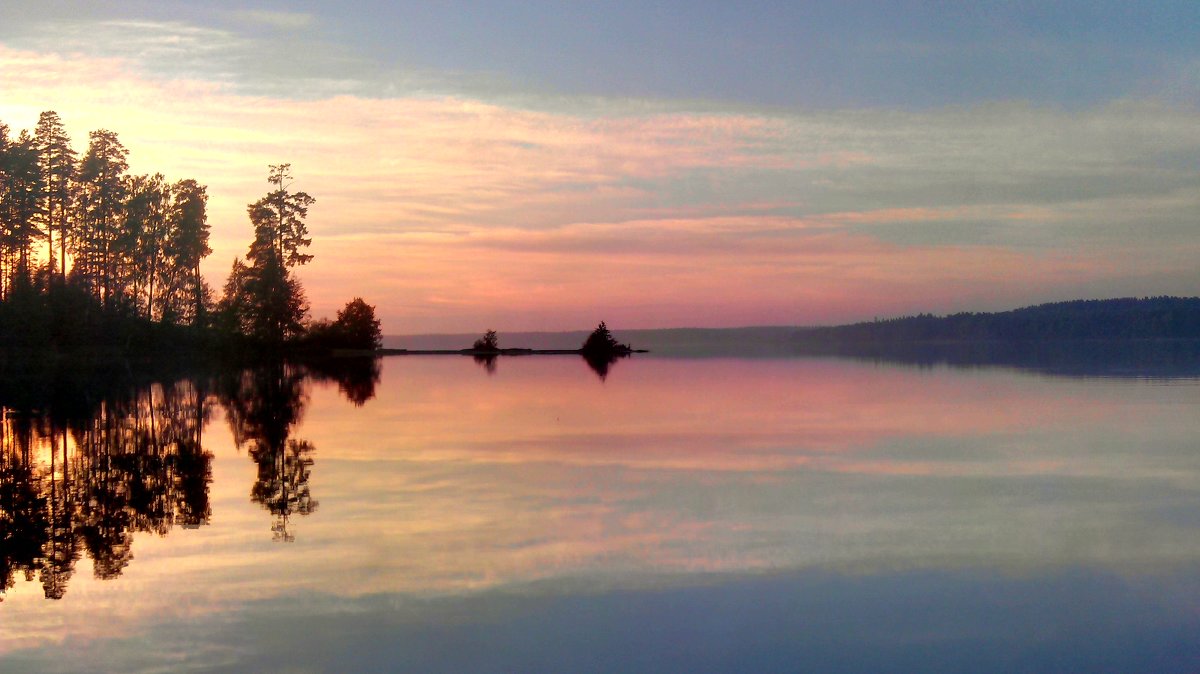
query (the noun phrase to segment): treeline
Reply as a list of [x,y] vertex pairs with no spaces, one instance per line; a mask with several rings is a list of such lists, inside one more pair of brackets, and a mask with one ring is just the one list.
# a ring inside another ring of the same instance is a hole
[[23,130],[14,136],[7,124],[0,124],[0,344],[73,345],[105,337],[128,337],[117,319],[174,325],[203,325],[213,300],[200,274],[200,260],[210,253],[205,187],[193,179],[169,181],[162,175],[129,175],[128,152],[114,132],[101,129],[89,133],[89,145],[81,157],[73,148],[59,115],[43,111],[33,132]]
[[1097,300],[1079,300],[1044,304],[998,313],[959,313],[941,317],[929,314],[839,326],[806,329],[798,334],[798,343],[811,345],[1048,340],[1200,339],[1200,297],[1164,297]]
[[305,220],[313,197],[290,189],[290,165],[270,166],[268,194],[247,207],[254,238],[244,259],[236,260],[219,300],[201,276],[200,263],[210,253],[206,187],[193,179],[169,180],[161,174],[133,175],[128,172],[128,152],[115,133],[103,129],[90,132],[88,147],[81,157],[73,147],[57,112],[42,112],[35,130],[16,133],[0,121],[0,345],[71,350],[95,346],[119,347],[125,350],[215,346],[290,348],[372,348],[379,343],[379,325],[372,307],[359,299],[350,302],[335,321],[308,322],[309,306],[293,268],[313,259],[303,251],[311,244]]

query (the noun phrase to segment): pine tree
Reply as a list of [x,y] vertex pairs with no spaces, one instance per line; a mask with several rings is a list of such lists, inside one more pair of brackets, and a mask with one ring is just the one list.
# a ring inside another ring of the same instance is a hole
[[35,132],[35,136],[39,155],[39,163],[44,189],[42,195],[42,214],[48,246],[47,252],[49,271],[53,275],[55,268],[54,232],[58,231],[59,257],[58,270],[62,279],[66,277],[66,260],[69,217],[73,200],[73,181],[76,165],[76,154],[70,146],[70,139],[57,113],[53,111],[41,112]]
[[189,303],[192,325],[203,325],[204,319],[206,287],[200,272],[200,261],[212,252],[209,246],[209,226],[207,222],[207,199],[206,188],[190,178],[176,182],[172,188],[172,201],[169,219],[171,233],[167,251],[176,274],[174,287],[180,300],[179,312],[183,314],[184,302]]
[[107,303],[114,301],[118,290],[118,258],[117,241],[121,234],[122,216],[126,194],[125,173],[128,169],[127,151],[114,133],[104,129],[89,133],[90,141],[88,150],[81,161],[78,172],[79,188],[78,212],[80,220],[74,243],[76,266],[84,279],[91,283],[95,297]]

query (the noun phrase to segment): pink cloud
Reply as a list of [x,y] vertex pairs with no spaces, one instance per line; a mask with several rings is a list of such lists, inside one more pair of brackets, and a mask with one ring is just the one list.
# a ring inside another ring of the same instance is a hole
[[[869,127],[870,114],[793,117],[751,113],[626,112],[592,115],[512,107],[455,97],[370,99],[346,96],[302,101],[240,94],[212,82],[158,79],[144,75],[128,62],[30,53],[0,47],[0,118],[15,128],[32,127],[40,110],[57,109],[82,151],[88,130],[104,127],[117,131],[130,150],[132,171],[196,178],[209,186],[214,254],[205,265],[210,281],[218,288],[233,256],[243,254],[250,235],[244,206],[266,192],[266,165],[291,161],[297,186],[318,198],[310,218],[316,260],[302,271],[316,315],[328,315],[356,294],[377,305],[389,332],[476,330],[482,327],[566,329],[587,326],[601,314],[630,327],[832,322],[913,311],[999,307],[1145,272],[1133,262],[1155,260],[1154,268],[1184,278],[1189,245],[1175,246],[1173,255],[1100,246],[1018,247],[929,243],[900,245],[870,235],[871,228],[974,220],[1037,227],[1104,215],[1090,204],[949,204],[887,205],[825,213],[810,205],[813,194],[844,192],[846,172],[865,165],[899,176],[918,161],[940,160],[929,125],[913,115],[881,118],[897,129]],[[1108,212],[1131,212],[1132,204],[1163,219],[1189,207],[1196,195],[1178,194],[1166,199],[1104,204]],[[759,175],[785,176],[780,185],[756,192],[754,180]]]

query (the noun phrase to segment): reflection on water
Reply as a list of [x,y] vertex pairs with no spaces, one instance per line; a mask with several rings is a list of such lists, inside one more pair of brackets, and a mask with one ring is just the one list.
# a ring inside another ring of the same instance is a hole
[[909,364],[924,367],[947,365],[958,367],[1005,367],[1057,375],[1121,377],[1155,377],[1172,378],[1200,376],[1200,340],[1179,339],[1175,340],[1118,340],[1006,341],[982,342],[847,344],[812,345],[801,347],[791,346],[792,352],[813,355],[824,354],[880,362]]
[[245,448],[257,467],[257,478],[251,491],[252,500],[267,509],[276,518],[272,527],[276,540],[291,542],[295,539],[288,531],[288,522],[293,514],[307,516],[316,510],[318,502],[312,498],[309,481],[315,447],[310,442],[290,438],[291,431],[300,420],[306,401],[303,387],[305,372],[298,366],[277,362],[224,378],[221,387],[220,399],[238,449]]
[[[276,363],[251,370],[94,394],[91,404],[58,405],[59,394],[7,403],[0,456],[0,559],[6,592],[0,608],[0,664],[10,671],[143,670],[195,667],[202,670],[691,671],[834,669],[862,671],[1111,669],[1185,671],[1200,653],[1190,635],[1200,626],[1200,455],[1199,382],[1193,378],[1106,379],[1035,376],[1002,370],[917,369],[850,361],[794,359],[624,360],[600,381],[577,356],[505,358],[492,370],[465,357],[411,357],[307,367]],[[86,559],[95,573],[75,572]]]
[[471,357],[478,364],[490,375],[494,375],[497,370],[497,364],[498,356],[495,354],[476,354]]
[[607,379],[610,370],[619,359],[627,356],[619,356],[612,354],[595,354],[593,353],[584,355],[584,360],[592,370],[602,381]]
[[[276,540],[293,542],[287,525],[292,515],[305,516],[317,509],[308,484],[315,450],[311,442],[289,437],[307,402],[305,380],[334,381],[347,399],[360,406],[372,397],[380,375],[378,360],[348,359],[306,367],[276,361],[252,370],[126,389],[110,389],[68,380],[69,394],[20,401],[20,407],[0,407],[4,416],[0,428],[0,593],[9,590],[21,575],[27,582],[37,577],[47,598],[62,599],[81,556],[87,554],[97,579],[117,579],[133,558],[133,536],[140,532],[165,536],[173,527],[194,528],[209,524],[213,454],[203,448],[203,436],[215,401],[223,408],[237,448],[244,449],[257,466],[257,478],[250,491],[251,497],[275,518],[271,528]],[[77,403],[93,394],[101,396],[90,406]],[[74,402],[64,410],[63,398]]]
[[0,554],[0,582],[7,591],[20,573],[29,581],[36,575],[47,598],[58,599],[64,595],[78,559],[85,553],[92,561],[96,578],[117,578],[132,559],[133,533],[144,532],[165,535],[173,526],[196,527],[208,523],[210,512],[208,496],[212,455],[202,448],[202,433],[210,415],[206,391],[189,381],[167,386],[153,386],[97,402],[90,415],[62,417],[55,410],[5,409],[0,435],[0,510],[4,515]]

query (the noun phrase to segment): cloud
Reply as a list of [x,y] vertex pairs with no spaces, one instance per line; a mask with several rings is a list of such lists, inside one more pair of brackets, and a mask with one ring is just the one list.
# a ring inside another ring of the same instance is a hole
[[260,24],[281,30],[301,30],[314,26],[315,18],[312,14],[297,12],[261,10],[235,10],[230,14],[236,21]]
[[212,79],[228,78],[236,54],[251,48],[252,41],[227,30],[199,26],[178,21],[141,20],[59,21],[41,31],[37,31],[17,40],[32,52],[40,54],[58,54],[74,60],[113,58],[182,75]]
[[133,170],[196,178],[208,185],[216,253],[206,270],[215,285],[246,244],[245,205],[264,193],[267,164],[291,161],[298,187],[318,197],[310,219],[317,262],[303,271],[317,313],[327,315],[354,294],[378,304],[390,332],[475,329],[481,315],[506,318],[495,327],[566,328],[590,323],[599,309],[633,326],[837,321],[904,312],[994,308],[1100,292],[1187,293],[1198,279],[1191,261],[1200,249],[1194,224],[1200,201],[1194,168],[1200,160],[1200,121],[1195,110],[1161,103],[1125,101],[1076,112],[1014,103],[927,111],[852,110],[840,111],[721,110],[680,104],[553,99],[516,106],[456,96],[373,98],[344,95],[305,100],[248,94],[220,79],[155,76],[139,68],[137,55],[193,44],[237,42],[231,33],[190,32],[185,26],[118,24],[109,28],[144,34],[125,57],[90,58],[0,47],[0,118],[15,128],[32,127],[40,110],[57,109],[82,150],[88,129],[112,128],[130,148]]

